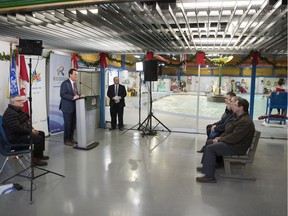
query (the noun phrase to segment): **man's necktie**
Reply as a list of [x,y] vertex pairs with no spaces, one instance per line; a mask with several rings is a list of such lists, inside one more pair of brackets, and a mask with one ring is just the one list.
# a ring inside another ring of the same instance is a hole
[[76,83],[74,81],[73,86],[74,90],[73,88],[74,91],[74,95],[78,94],[77,93]]
[[116,85],[115,88],[115,96],[118,96],[118,85]]

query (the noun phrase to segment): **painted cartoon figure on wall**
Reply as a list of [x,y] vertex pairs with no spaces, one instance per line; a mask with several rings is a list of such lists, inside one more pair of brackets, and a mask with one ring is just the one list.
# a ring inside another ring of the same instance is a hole
[[178,84],[176,80],[177,79],[171,79],[171,91],[177,90],[178,88]]
[[248,86],[247,85],[246,81],[243,79],[242,79],[239,87],[239,91],[242,93],[247,93]]
[[182,80],[180,82],[180,91],[187,92],[186,87],[186,82]]
[[160,92],[165,92],[165,83],[163,78],[160,78],[158,81],[157,87],[157,91]]
[[233,79],[230,81],[231,85],[231,92],[236,92],[235,80]]

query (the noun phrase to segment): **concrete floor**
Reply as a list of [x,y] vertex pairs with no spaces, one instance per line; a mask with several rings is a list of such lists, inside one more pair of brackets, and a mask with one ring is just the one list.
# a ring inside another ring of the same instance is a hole
[[[50,158],[47,169],[65,175],[65,179],[50,173],[34,180],[33,204],[30,204],[29,180],[17,177],[11,181],[23,185],[25,190],[13,192],[9,194],[0,196],[0,202],[1,216],[29,215],[35,216],[138,216],[232,216],[283,216],[287,215],[287,130],[282,128],[278,139],[264,136],[260,139],[252,170],[257,179],[256,181],[223,179],[219,175],[225,170],[219,169],[216,174],[218,182],[214,184],[203,184],[195,182],[195,177],[202,175],[196,172],[196,167],[200,165],[201,155],[195,151],[203,146],[206,138],[204,134],[158,132],[157,136],[141,136],[141,132],[136,130],[130,130],[124,133],[117,130],[97,129],[96,134],[100,145],[90,151],[77,150],[62,144],[62,134],[52,136],[47,138],[48,154]],[[0,176],[1,182],[13,173],[22,169],[15,159],[10,161]],[[268,128],[257,125],[259,129],[264,129],[274,135],[278,128]],[[36,174],[41,172],[35,170]]]

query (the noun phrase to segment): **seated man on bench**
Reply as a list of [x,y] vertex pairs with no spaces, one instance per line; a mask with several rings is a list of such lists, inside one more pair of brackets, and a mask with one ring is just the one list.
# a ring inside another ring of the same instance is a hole
[[227,124],[225,128],[225,132],[221,134],[221,136],[216,138],[212,140],[211,139],[206,142],[206,148],[202,157],[202,161],[203,167],[196,169],[206,175],[201,177],[197,177],[195,181],[202,183],[215,183],[216,181],[215,175],[216,159],[218,156],[241,155],[245,154],[249,147],[252,141],[255,130],[255,126],[248,113],[249,103],[246,99],[233,97],[230,104],[231,108],[237,117],[232,121]]
[[[206,129],[207,135],[207,140],[216,138],[217,137],[221,135],[225,130],[225,128],[227,124],[229,121],[233,121],[234,117],[234,115],[233,111],[230,106],[230,102],[233,97],[237,97],[236,96],[233,92],[228,92],[226,95],[225,101],[226,105],[225,111],[220,120],[221,121],[215,122],[217,123],[207,125]],[[205,150],[205,146],[206,148],[205,144],[201,149],[197,151],[199,153],[203,153]]]

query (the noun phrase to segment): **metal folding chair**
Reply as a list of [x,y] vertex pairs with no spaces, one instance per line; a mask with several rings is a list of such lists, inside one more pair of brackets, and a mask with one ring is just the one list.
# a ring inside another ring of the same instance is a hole
[[2,126],[2,115],[0,115],[0,154],[5,157],[6,157],[3,164],[2,165],[0,170],[0,174],[1,174],[5,166],[10,158],[15,157],[23,167],[25,169],[27,168],[24,163],[21,159],[21,156],[27,160],[30,165],[30,156],[31,152],[30,148],[30,144],[11,144],[8,140],[4,130]]

